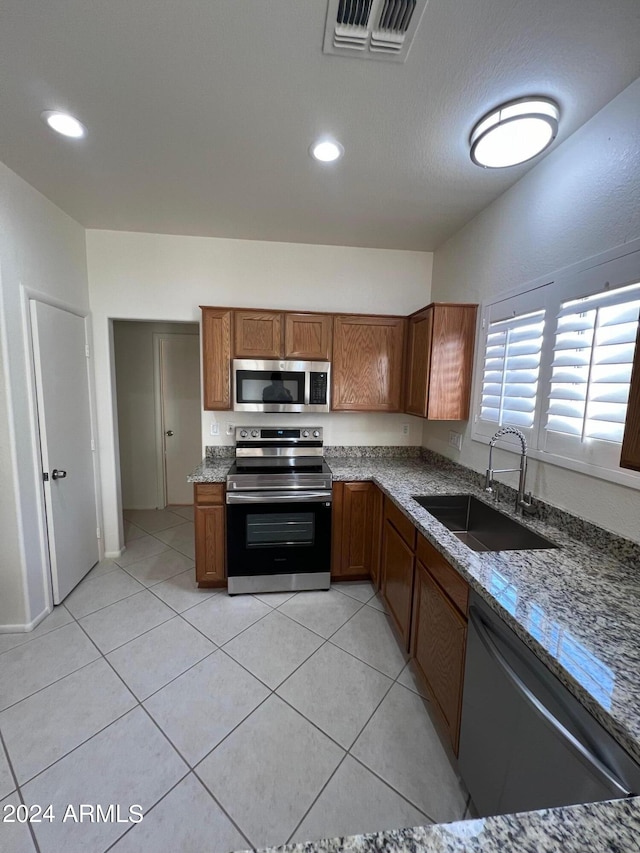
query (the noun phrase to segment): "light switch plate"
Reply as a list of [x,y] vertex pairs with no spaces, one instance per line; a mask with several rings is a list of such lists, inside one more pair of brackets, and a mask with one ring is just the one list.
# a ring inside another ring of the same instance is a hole
[[449,445],[454,447],[461,452],[462,444],[462,434],[452,430],[449,433]]
[[213,436],[218,436],[219,434],[219,425],[216,421],[215,423],[211,423],[210,428],[210,434]]

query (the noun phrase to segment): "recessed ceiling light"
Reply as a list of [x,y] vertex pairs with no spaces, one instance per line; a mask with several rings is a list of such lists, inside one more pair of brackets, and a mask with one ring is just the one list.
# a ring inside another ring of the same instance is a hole
[[86,134],[86,129],[83,124],[74,117],[68,114],[62,112],[49,110],[41,113],[42,119],[55,131],[65,136],[72,138],[83,138]]
[[344,149],[342,145],[332,140],[321,140],[316,142],[311,146],[310,151],[311,155],[317,160],[323,162],[331,162],[340,158],[344,153]]
[[488,168],[501,168],[523,163],[545,150],[555,138],[558,130],[559,108],[555,102],[547,98],[527,97],[508,102],[493,110],[477,123],[470,136],[471,158],[477,165]]

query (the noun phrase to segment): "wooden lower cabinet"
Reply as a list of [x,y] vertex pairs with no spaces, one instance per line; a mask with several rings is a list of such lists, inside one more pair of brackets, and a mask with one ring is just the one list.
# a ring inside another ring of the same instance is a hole
[[416,565],[410,652],[417,668],[424,681],[433,704],[439,714],[454,753],[458,754],[459,736],[467,628],[467,620],[433,578],[421,561],[417,560]]
[[333,487],[332,530],[332,565],[331,572],[332,580],[352,580],[372,578],[377,579],[379,556],[379,541],[381,494],[376,485],[368,481],[360,482],[335,482]]
[[199,587],[226,587],[226,549],[225,545],[226,527],[226,508],[224,502],[224,486],[220,484],[196,484],[194,488],[194,516],[195,538],[196,580]]
[[413,549],[402,537],[387,517],[384,524],[381,566],[381,587],[383,596],[403,642],[404,646],[408,649],[409,645],[415,560]]

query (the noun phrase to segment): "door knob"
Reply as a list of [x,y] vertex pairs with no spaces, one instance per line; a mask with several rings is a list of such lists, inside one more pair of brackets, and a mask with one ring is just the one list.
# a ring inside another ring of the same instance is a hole
[[166,435],[170,437],[174,435],[174,431],[172,430],[167,430],[166,433]]
[[62,479],[66,478],[67,474],[67,472],[63,470],[55,469],[54,469],[51,476],[53,480]]

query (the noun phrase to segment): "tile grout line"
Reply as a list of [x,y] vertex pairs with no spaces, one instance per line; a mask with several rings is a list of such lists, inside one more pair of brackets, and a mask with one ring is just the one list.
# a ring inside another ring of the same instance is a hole
[[[172,790],[179,784],[187,778],[189,774],[193,772],[195,776],[195,770],[187,760],[177,748],[170,738],[163,730],[152,716],[146,707],[145,707],[143,702],[138,699],[131,689],[126,683],[122,677],[113,666],[107,659],[105,655],[101,655],[117,676],[122,682],[127,690],[132,694],[137,703],[138,704],[131,709],[126,713],[129,713],[139,706],[144,712],[152,723],[175,751],[176,753],[185,764],[188,770],[183,776],[179,778],[175,785],[169,790]],[[227,819],[231,821],[232,823],[238,830],[243,837],[246,838],[246,834],[239,829],[231,817],[217,800],[211,793],[208,788],[204,786],[207,791],[213,798]],[[155,807],[169,792],[168,790],[164,795],[151,805],[147,810],[147,814],[152,811]],[[119,836],[114,842],[114,844],[120,840],[129,830],[127,830]],[[212,654],[219,649],[217,647],[209,654]],[[203,786],[204,784],[201,779],[197,776],[197,777]],[[88,639],[92,642],[91,638],[87,633]],[[211,655],[207,655],[202,660]],[[79,626],[83,630],[83,626]],[[114,721],[108,725],[112,725]],[[91,741],[91,738],[87,739]],[[87,632],[85,630],[85,635]],[[134,827],[129,827],[130,829]],[[201,661],[196,662],[200,663]],[[88,741],[85,741],[86,744]],[[192,665],[195,666],[196,664]]]
[[[8,797],[17,794],[20,803],[26,806],[26,802],[11,759],[9,753],[4,737],[0,730],[0,751],[4,752],[5,758],[15,785],[15,789],[6,796]],[[37,852],[40,853],[40,848],[36,838],[34,829],[31,821],[26,821],[31,838]]]
[[[122,648],[126,643],[120,645],[111,650],[107,653],[102,652],[85,629],[83,625],[80,625],[80,619],[93,614],[86,614],[83,616],[78,618],[65,607],[73,622],[76,622],[90,641],[97,649],[99,656],[104,658],[128,691],[133,697],[136,703],[131,709],[118,717],[105,726],[82,743],[75,747],[59,759],[57,761],[69,754],[82,745],[86,743],[91,739],[127,714],[138,706],[142,707],[147,715],[166,740],[170,743],[173,748],[177,753],[185,762],[186,766],[189,768],[189,772],[175,783],[157,802],[153,804],[149,810],[150,811],[163,799],[192,772],[193,772],[195,776],[205,788],[209,794],[219,806],[223,812],[244,838],[248,838],[245,834],[235,822],[228,814],[198,775],[195,768],[201,764],[215,749],[241,725],[265,702],[272,696],[276,696],[295,712],[296,714],[300,715],[303,719],[340,748],[345,753],[333,772],[327,780],[313,801],[296,826],[293,835],[317,801],[326,787],[346,758],[347,755],[351,755],[351,757],[380,780],[385,785],[397,794],[404,800],[422,814],[424,814],[430,820],[432,819],[424,813],[422,809],[414,804],[398,791],[386,780],[373,771],[351,754],[351,749],[355,744],[366,727],[390,691],[396,683],[408,690],[420,696],[425,701],[423,697],[414,689],[414,690],[398,681],[398,680],[406,668],[407,664],[405,663],[395,678],[391,678],[388,674],[382,672],[367,662],[362,660],[355,655],[348,651],[339,647],[335,643],[331,643],[332,646],[349,655],[359,662],[390,679],[391,683],[378,703],[352,742],[351,747],[347,750],[319,727],[313,721],[308,719],[304,714],[276,693],[276,692],[294,673],[308,662],[311,657],[324,646],[331,641],[335,634],[361,611],[364,606],[368,606],[372,609],[382,613],[388,621],[388,615],[378,608],[370,607],[369,602],[375,597],[376,593],[370,597],[367,601],[362,601],[362,600],[349,595],[338,588],[336,590],[353,602],[359,605],[352,615],[341,625],[327,637],[321,635],[291,617],[279,609],[287,602],[285,601],[276,607],[274,607],[266,602],[261,602],[270,608],[269,611],[238,633],[225,642],[222,646],[219,646],[215,643],[213,643],[214,647],[212,651],[196,662],[189,667],[170,681],[163,685],[143,700],[139,700],[137,696],[133,693],[122,677],[107,659],[106,655],[114,651],[118,648]],[[227,657],[242,668],[260,683],[269,691],[266,697],[228,733],[220,742],[192,767],[191,765],[182,754],[175,746],[171,740],[151,715],[144,705],[145,701],[150,698],[172,682],[204,660],[213,655],[217,651],[223,651]],[[274,688],[272,688],[261,679],[237,661],[224,649],[224,645],[228,644],[234,639],[247,631],[274,611],[280,612],[283,615],[288,617],[292,622],[306,630],[308,630],[322,640],[320,646],[316,649],[302,661]],[[145,590],[152,592],[157,599],[170,608],[173,614],[172,616],[150,629],[149,631],[154,628],[166,623],[174,618],[174,615],[180,616],[189,625],[200,633],[210,642],[212,642],[210,637],[209,637],[189,622],[183,615],[186,612],[204,602],[199,602],[191,607],[187,608],[183,611],[179,612],[153,592],[153,587],[146,587],[142,584],[140,585],[144,588],[135,591],[131,595],[105,606],[106,607],[92,612],[94,613],[100,610],[124,600]],[[137,579],[124,567],[116,563],[116,567],[119,568],[131,577],[137,581]],[[182,556],[188,556],[179,551],[166,543],[162,543],[167,545],[167,549],[174,551]],[[156,586],[171,579],[173,575],[168,578],[159,581],[152,586]],[[94,662],[96,661],[94,660],[72,672],[77,672]],[[132,827],[131,827],[114,842],[115,845],[123,836],[129,832]],[[180,572],[176,573],[176,575],[189,571],[192,566]],[[126,642],[130,642],[138,638],[135,637]],[[40,636],[46,636],[46,633],[52,633],[48,631]],[[289,601],[295,596],[291,596],[287,601]],[[57,679],[53,684],[63,679]],[[20,791],[20,787],[18,785],[16,790]],[[148,631],[144,631],[140,636],[148,632]],[[52,685],[46,685],[43,689]],[[60,630],[55,628],[51,631]],[[74,673],[67,673],[68,676]],[[34,843],[37,845],[34,836]],[[190,520],[185,519],[185,523]],[[148,535],[154,536],[150,532]],[[163,542],[159,538],[158,542]],[[253,596],[259,600],[260,600],[257,596]],[[44,771],[39,771],[37,775]],[[135,562],[129,565],[135,565]],[[17,786],[17,778],[15,779],[16,783]],[[65,674],[62,678],[66,678]],[[22,697],[26,699],[30,697]],[[164,551],[158,553],[165,553]],[[35,691],[36,693],[41,691]],[[50,767],[53,765],[47,765]]]

